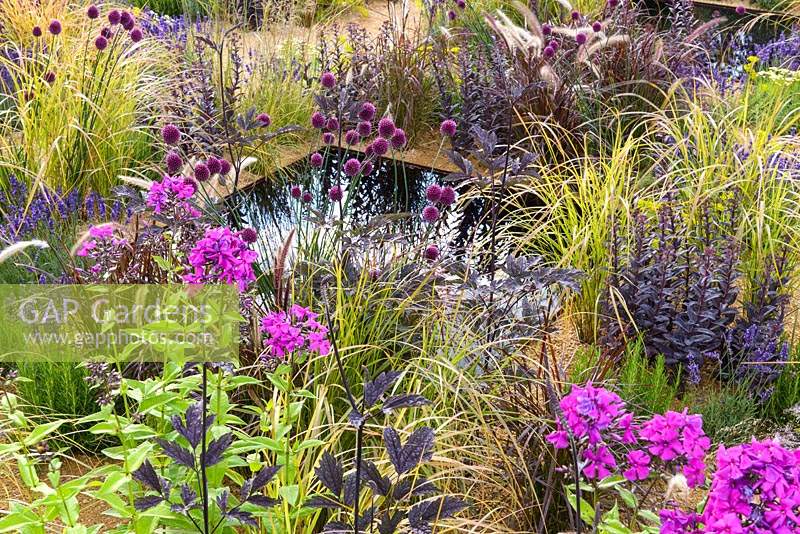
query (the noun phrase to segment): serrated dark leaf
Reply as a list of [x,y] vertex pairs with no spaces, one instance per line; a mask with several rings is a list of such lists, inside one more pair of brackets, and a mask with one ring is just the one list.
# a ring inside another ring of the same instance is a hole
[[379,374],[374,380],[367,382],[364,386],[364,403],[367,409],[368,408],[372,407],[379,398],[395,383],[402,373],[395,371],[387,371]]
[[165,500],[160,496],[146,496],[139,498],[135,499],[134,504],[134,508],[138,511],[145,511],[156,506]]
[[311,497],[305,501],[304,506],[312,508],[323,508],[338,509],[342,507],[342,504],[333,499],[333,498],[322,495],[318,495]]
[[265,496],[261,494],[253,494],[245,501],[247,502],[260,507],[265,508],[269,508],[278,505],[281,501],[280,499],[272,498]]
[[422,502],[412,507],[409,513],[408,519],[412,527],[419,528],[432,522],[450,517],[467,507],[466,503],[460,499],[450,496],[443,496],[427,501]]
[[228,433],[214,440],[208,445],[205,458],[201,458],[201,463],[206,467],[210,467],[217,464],[222,460],[224,453],[232,443],[233,437],[233,433]]
[[393,487],[392,496],[394,499],[400,501],[412,496],[418,496],[437,492],[436,486],[425,478],[421,477],[407,476],[398,481]]
[[262,467],[252,478],[252,486],[250,492],[258,492],[268,484],[283,467],[279,465],[277,466],[272,466]]
[[395,534],[399,525],[404,518],[404,514],[398,510],[390,514],[386,511],[382,513],[379,520],[378,529],[379,534]]
[[430,460],[433,454],[434,434],[433,430],[428,427],[422,427],[413,432],[407,441],[403,446],[397,433],[394,429],[386,427],[383,434],[386,449],[392,463],[398,475],[402,474],[409,471],[415,467],[421,462]]
[[185,506],[190,506],[196,502],[197,498],[197,493],[193,490],[186,484],[181,485],[181,497],[182,501]]
[[343,485],[343,468],[340,461],[336,459],[333,455],[326,451],[321,458],[319,466],[315,470],[316,478],[329,490],[334,494],[337,498],[341,496]]
[[355,502],[355,499],[357,491],[360,490],[360,485],[356,485],[356,478],[355,473],[351,473],[346,476],[344,481],[343,502],[348,506],[353,506]]
[[186,449],[176,442],[172,442],[157,438],[155,440],[169,458],[181,465],[193,469],[195,465],[195,458],[193,452]]
[[134,479],[140,482],[148,488],[157,491],[161,493],[162,485],[158,476],[149,460],[145,460],[138,469],[133,472],[132,475]]
[[227,510],[228,506],[229,495],[229,491],[225,488],[216,498],[216,503],[219,508],[224,515]]
[[189,406],[186,412],[186,424],[179,415],[174,415],[171,419],[173,428],[188,441],[192,448],[196,448],[199,444],[202,438],[202,403],[196,403]]
[[327,534],[349,534],[355,531],[354,530],[353,527],[343,522],[332,521],[323,526],[323,532]]
[[241,510],[233,509],[226,513],[227,517],[237,520],[242,523],[247,525],[254,526],[259,526],[253,515],[249,512]]
[[375,493],[382,496],[388,496],[392,486],[391,481],[388,477],[382,476],[376,465],[370,461],[362,461],[362,465],[361,472],[363,473],[363,477],[372,488]]
[[430,404],[430,401],[422,395],[414,394],[405,394],[403,395],[399,395],[388,398],[383,404],[381,408],[383,413],[388,414],[397,409],[422,406]]

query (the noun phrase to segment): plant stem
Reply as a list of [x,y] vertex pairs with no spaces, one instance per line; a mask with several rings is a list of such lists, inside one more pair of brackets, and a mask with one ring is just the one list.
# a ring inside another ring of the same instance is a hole
[[207,472],[206,468],[207,442],[206,438],[207,430],[207,389],[208,373],[206,363],[202,362],[201,412],[202,416],[201,425],[202,429],[201,454],[201,461],[199,467],[201,474],[204,533],[209,534],[209,512]]

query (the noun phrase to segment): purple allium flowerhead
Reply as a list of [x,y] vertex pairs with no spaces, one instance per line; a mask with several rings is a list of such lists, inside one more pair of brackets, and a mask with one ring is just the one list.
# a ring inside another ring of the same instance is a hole
[[302,196],[302,189],[297,185],[293,185],[290,189],[290,194],[292,198],[296,199],[300,199]]
[[56,77],[55,73],[52,71],[48,71],[44,76],[44,80],[49,84],[51,84],[55,81]]
[[374,118],[377,111],[375,105],[370,102],[364,102],[361,106],[358,114],[359,118],[363,121],[370,121]]
[[372,173],[374,169],[374,164],[370,161],[365,161],[362,166],[362,167],[361,171],[363,176],[368,176]]
[[62,25],[60,21],[56,19],[52,19],[48,27],[48,31],[53,35],[55,36],[60,34],[62,30]]
[[316,152],[310,155],[310,164],[314,167],[318,168],[322,167],[323,163],[323,156],[318,152]]
[[364,120],[359,122],[356,128],[357,131],[360,136],[365,138],[369,136],[372,132],[372,123],[368,120]]
[[579,11],[575,10],[574,9],[571,13],[571,18],[576,21],[580,19],[581,15]]
[[343,191],[341,187],[336,184],[329,189],[328,196],[331,201],[337,202],[343,199]]
[[582,45],[586,43],[587,39],[587,38],[586,34],[582,32],[578,32],[576,35],[576,40],[577,44]]
[[455,202],[456,198],[456,194],[454,189],[450,186],[446,186],[442,188],[441,195],[439,201],[442,205],[447,206],[451,205]]
[[322,136],[322,140],[324,144],[328,145],[332,145],[334,143],[335,139],[333,133],[329,132],[324,132]]
[[422,219],[427,223],[434,223],[439,219],[440,215],[439,209],[435,205],[430,204],[425,207],[422,211]]
[[324,72],[320,78],[320,82],[322,86],[328,89],[332,89],[336,84],[336,79],[333,73],[329,72]]
[[440,252],[438,247],[433,244],[426,246],[423,254],[425,258],[431,261],[436,261],[439,257]]
[[351,129],[346,132],[344,137],[346,145],[357,145],[360,141],[360,137],[359,133],[355,130]]
[[332,117],[327,120],[325,127],[327,129],[330,131],[338,131],[339,129],[339,122],[337,118],[336,117]]
[[119,24],[121,19],[121,15],[119,11],[115,9],[111,11],[110,11],[107,16],[108,20],[111,25],[115,25]]
[[109,27],[105,27],[101,29],[101,36],[105,37],[106,39],[110,39],[112,36],[112,32],[110,28]]
[[37,26],[34,26],[32,30],[32,35],[35,37],[41,37],[42,33],[42,31],[41,27]]
[[600,21],[596,21],[592,24],[592,28],[595,33],[598,33],[602,31],[603,27],[601,22]]
[[134,28],[130,33],[130,37],[133,42],[136,43],[142,40],[143,36],[143,35],[142,31],[138,28]]
[[372,147],[372,153],[378,156],[383,156],[388,152],[389,148],[389,143],[384,137],[381,137],[374,139],[370,146]]
[[466,8],[466,4],[465,0],[456,0],[456,4],[458,8],[463,10],[464,9]]
[[171,151],[166,154],[165,161],[167,168],[168,174],[175,174],[182,167],[183,163],[181,156],[175,151]]
[[454,10],[450,10],[447,12],[447,16],[450,21],[452,21],[456,20],[457,16],[456,12]]
[[219,159],[213,156],[209,156],[206,161],[206,164],[211,174],[214,175],[220,173],[222,168],[222,165]]
[[615,7],[619,4],[619,0],[608,0],[608,2],[607,3],[610,8],[614,8]]
[[310,203],[313,199],[313,198],[312,194],[308,191],[304,191],[301,198],[302,202],[306,203]]
[[97,50],[101,51],[106,49],[108,45],[108,39],[101,35],[96,38],[94,43]]
[[260,123],[262,127],[268,127],[272,124],[272,120],[269,114],[265,113],[259,113],[256,118],[259,123]]
[[543,36],[548,36],[552,34],[552,28],[549,24],[545,23],[544,25],[543,23],[541,28]]
[[211,174],[208,166],[204,163],[197,163],[194,168],[194,175],[195,179],[199,182],[204,182],[208,180]]
[[100,13],[98,8],[96,5],[92,4],[87,9],[87,17],[90,19],[96,19],[98,18]]
[[181,138],[181,134],[179,129],[173,124],[166,124],[161,130],[162,138],[166,144],[171,145],[175,145],[179,142]]
[[243,241],[249,244],[255,243],[258,239],[258,235],[255,229],[249,227],[244,229],[239,233]]
[[430,202],[437,202],[440,200],[442,193],[442,187],[437,184],[430,184],[426,189],[426,199]]
[[552,47],[548,46],[546,46],[543,50],[543,57],[547,58],[547,59],[551,58],[555,55],[555,51]]
[[127,11],[122,11],[120,18],[120,23],[125,30],[128,31],[132,30],[135,24],[135,20],[131,13]]
[[736,14],[740,15],[744,15],[746,11],[746,8],[742,5],[737,5],[735,9]]
[[230,163],[226,159],[222,158],[218,158],[220,162],[221,166],[220,174],[224,176],[228,174],[231,170],[232,167]]
[[374,150],[372,144],[372,142],[365,147],[364,152],[367,157],[370,157],[374,155]]
[[555,52],[557,52],[559,48],[559,46],[558,41],[554,40],[551,40],[548,44],[547,46],[551,47]]
[[378,134],[385,139],[390,139],[394,134],[396,127],[393,121],[390,117],[384,117],[379,121],[378,126]]
[[450,137],[454,137],[456,133],[457,127],[456,122],[451,119],[446,119],[441,123],[440,128],[440,132],[443,136]]
[[356,176],[360,171],[361,165],[358,159],[354,158],[349,158],[344,164],[343,169],[346,175],[352,177]]
[[321,129],[326,125],[326,120],[324,116],[318,111],[313,113],[311,117],[311,121],[312,127],[317,129]]
[[407,137],[405,132],[403,129],[397,128],[394,134],[391,138],[391,145],[394,149],[398,150],[403,148],[407,143]]

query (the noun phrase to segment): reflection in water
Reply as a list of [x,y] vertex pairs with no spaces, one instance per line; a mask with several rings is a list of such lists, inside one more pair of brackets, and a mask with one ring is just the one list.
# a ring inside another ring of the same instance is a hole
[[[302,209],[302,202],[290,196],[291,185],[297,185],[312,195],[311,208],[329,216],[339,209],[328,200],[327,191],[336,181],[337,171],[346,194],[343,200],[347,223],[361,227],[377,216],[401,212],[408,213],[412,216],[403,223],[404,235],[423,235],[419,214],[426,205],[425,190],[432,183],[442,184],[445,173],[389,159],[380,159],[371,175],[351,179],[339,170],[341,157],[364,159],[363,154],[331,149],[322,168],[312,168],[305,159],[283,169],[280,173],[262,180],[243,190],[231,199],[241,225],[256,228],[260,235],[259,251],[264,258],[280,246],[292,228],[296,228]],[[470,242],[481,207],[481,201],[471,201],[462,212],[450,213],[438,228],[452,246],[460,248]]]

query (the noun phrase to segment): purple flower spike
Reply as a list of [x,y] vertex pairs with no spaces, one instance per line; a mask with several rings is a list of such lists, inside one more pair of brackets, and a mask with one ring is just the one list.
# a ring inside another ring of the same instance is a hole
[[50,23],[48,27],[48,30],[51,34],[55,36],[59,35],[62,31],[62,25],[60,21],[56,19],[53,19]]
[[333,144],[335,140],[334,135],[330,132],[325,132],[322,137],[323,143],[327,145],[331,145]]
[[336,185],[329,188],[328,196],[331,201],[337,202],[343,199],[343,192],[341,186]]
[[457,127],[456,122],[451,119],[446,119],[441,123],[440,128],[440,132],[443,136],[450,137],[454,137],[456,133]]
[[399,150],[403,148],[407,143],[407,137],[403,129],[397,128],[394,134],[391,139],[391,144],[394,149]]
[[314,112],[311,117],[311,121],[312,127],[317,129],[321,129],[326,125],[326,120],[324,116],[319,112]]
[[113,10],[109,12],[107,16],[108,20],[111,25],[115,25],[119,24],[121,19],[121,15],[119,11],[117,10]]
[[344,138],[346,144],[351,146],[360,143],[360,137],[359,133],[355,130],[351,130],[346,131]]
[[293,185],[290,190],[290,194],[292,198],[296,199],[300,199],[302,196],[302,191],[299,185]]
[[211,174],[208,166],[204,163],[199,163],[195,165],[194,171],[194,175],[195,179],[199,182],[204,182],[209,179]]
[[310,156],[310,164],[314,167],[318,168],[322,167],[323,163],[323,157],[320,153],[316,152]]
[[396,129],[395,125],[392,119],[388,117],[384,117],[379,121],[378,126],[378,134],[382,137],[386,139],[391,139]]
[[359,160],[355,158],[350,158],[344,163],[343,170],[347,176],[353,177],[359,174],[361,167]]
[[321,75],[320,82],[322,86],[328,89],[332,89],[336,84],[336,79],[333,73],[329,72],[326,72]]
[[96,38],[94,43],[97,50],[102,51],[106,49],[108,45],[108,39],[101,35]]
[[371,135],[372,131],[372,125],[369,120],[365,120],[358,123],[356,129],[358,133],[361,137],[365,138]]
[[378,137],[371,143],[372,153],[378,156],[383,156],[388,152],[389,148],[389,143],[384,137]]
[[433,205],[427,205],[422,211],[422,219],[427,223],[434,223],[439,219],[440,215],[439,209]]
[[142,31],[138,28],[134,28],[130,33],[130,37],[133,42],[137,43],[141,41],[143,37],[143,35]]
[[441,196],[439,201],[442,205],[447,206],[451,205],[455,202],[456,198],[456,194],[454,189],[450,186],[445,186],[447,187],[442,188]]
[[41,27],[37,26],[34,26],[32,30],[32,35],[35,37],[41,37],[42,33],[42,31]]
[[212,156],[207,159],[206,164],[211,174],[214,175],[220,173],[222,168],[222,164],[218,158]]
[[181,138],[181,134],[179,129],[175,125],[171,124],[167,124],[162,128],[161,132],[162,138],[166,144],[171,145],[177,145]]
[[361,106],[358,114],[359,118],[363,121],[371,121],[375,116],[377,110],[375,106],[370,102],[364,102]]
[[262,127],[268,127],[271,125],[272,121],[270,115],[266,113],[259,113],[256,118]]
[[426,259],[431,261],[435,261],[439,258],[440,252],[437,246],[432,244],[432,245],[427,246],[423,254]]
[[437,202],[440,200],[442,193],[442,188],[437,184],[430,184],[426,189],[426,199],[430,202]]
[[576,41],[578,45],[584,45],[587,41],[587,37],[585,33],[579,32],[576,35]]
[[98,18],[100,13],[98,7],[95,5],[90,5],[87,9],[87,17],[90,19],[96,19]]
[[175,174],[182,167],[183,163],[181,156],[175,151],[171,151],[166,154],[165,161],[167,168],[168,174]]

